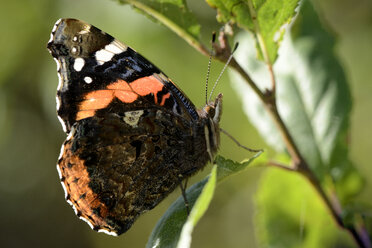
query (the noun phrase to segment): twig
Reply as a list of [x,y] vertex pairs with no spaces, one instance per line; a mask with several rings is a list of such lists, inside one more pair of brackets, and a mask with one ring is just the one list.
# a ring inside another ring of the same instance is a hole
[[296,170],[292,167],[294,166],[285,165],[281,163],[276,161],[271,160],[268,162],[268,166],[269,165],[282,169],[287,170],[292,172],[296,172]]
[[[221,31],[218,39],[220,44],[214,43],[215,46],[214,49],[216,53],[214,58],[222,62],[222,63],[226,63],[231,53],[231,49],[229,45],[227,37],[223,31]],[[257,95],[263,102],[265,99],[264,95],[255,83],[251,78],[237,62],[233,56],[229,64],[229,67],[234,68],[244,79],[250,86]]]
[[[271,161],[271,165],[272,165],[291,171],[297,172],[303,175],[311,184],[318,193],[328,209],[331,215],[339,226],[349,232],[359,247],[366,248],[371,248],[371,243],[365,230],[359,229],[355,226],[346,225],[343,221],[340,205],[334,203],[338,201],[331,201],[321,186],[321,184],[301,154],[279,113],[277,108],[275,92],[275,79],[272,67],[269,67],[269,72],[272,79],[272,89],[263,93],[257,86],[256,84],[235,59],[232,59],[229,66],[237,71],[257,95],[263,103],[275,124],[285,144],[287,150],[292,160],[292,166],[288,167]],[[226,53],[230,54],[230,49],[227,42],[227,37],[222,38],[219,39],[223,41],[223,45],[216,48],[216,58],[222,62],[226,62]]]

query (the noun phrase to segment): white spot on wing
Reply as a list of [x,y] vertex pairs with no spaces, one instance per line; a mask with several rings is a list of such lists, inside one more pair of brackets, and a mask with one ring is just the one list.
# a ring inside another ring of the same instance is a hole
[[121,46],[117,46],[121,44],[117,42],[115,43],[113,42],[105,46],[105,50],[106,50],[115,54],[118,54],[126,50],[126,49]]
[[96,59],[100,65],[104,64],[106,62],[110,61],[115,54],[118,54],[123,52],[126,51],[127,47],[127,46],[116,40],[113,41],[102,49],[98,51],[97,51],[95,55]]
[[88,84],[92,83],[92,81],[93,81],[91,77],[87,76],[85,78],[84,76],[84,81]]
[[137,125],[141,116],[143,115],[144,111],[142,110],[139,110],[135,111],[131,111],[125,112],[125,116],[123,118],[124,122],[133,127],[137,127]]
[[100,65],[104,64],[106,62],[110,61],[115,54],[111,52],[104,49],[100,49],[102,50],[97,51],[95,54],[96,59]]
[[73,66],[75,70],[79,72],[84,67],[85,63],[84,59],[82,58],[76,58],[74,62],[74,66]]

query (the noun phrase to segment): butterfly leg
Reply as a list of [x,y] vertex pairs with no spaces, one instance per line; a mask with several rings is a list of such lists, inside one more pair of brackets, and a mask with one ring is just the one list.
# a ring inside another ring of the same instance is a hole
[[182,181],[181,180],[180,186],[182,194],[184,201],[187,214],[188,217],[190,213],[190,208],[188,200],[187,201],[186,191],[188,179],[185,179],[185,181],[184,186]]
[[260,149],[252,149],[245,146],[241,144],[230,134],[225,130],[221,128],[220,127],[220,131],[230,138],[230,139],[240,147],[250,152],[256,152],[254,153],[261,152],[264,150]]

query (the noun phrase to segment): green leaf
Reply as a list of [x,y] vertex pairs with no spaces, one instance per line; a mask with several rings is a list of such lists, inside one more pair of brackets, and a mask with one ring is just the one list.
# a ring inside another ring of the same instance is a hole
[[117,0],[121,3],[129,4],[133,7],[153,20],[161,23],[186,40],[189,44],[193,46],[197,43],[199,43],[200,33],[200,26],[192,12],[187,7],[186,1],[182,0]]
[[205,0],[209,5],[217,10],[217,20],[222,23],[233,22],[237,23],[241,27],[253,32],[254,30],[254,26],[249,9],[248,5],[246,1],[232,0]]
[[236,22],[241,27],[254,33],[259,50],[260,53],[268,64],[273,64],[277,57],[277,53],[286,27],[295,15],[295,10],[300,0],[281,0],[283,1],[272,0],[207,0],[210,6],[218,10],[217,19],[221,23]]
[[[222,181],[231,175],[239,173],[245,170],[248,166],[253,167],[251,166],[257,164],[261,164],[264,162],[261,160],[267,160],[267,156],[262,156],[260,155],[264,152],[259,152],[249,159],[239,163],[225,158],[221,156],[217,156],[215,159],[215,163],[218,165],[217,178],[218,182]],[[254,164],[250,164],[253,162],[254,160]]]
[[181,233],[180,238],[177,245],[178,248],[183,248],[190,247],[192,238],[191,235],[193,230],[197,223],[206,211],[212,199],[214,192],[216,184],[217,176],[217,168],[218,167],[214,166],[210,175],[208,181],[203,188],[202,191],[194,205],[188,217],[186,222],[183,226]]
[[[289,35],[285,37],[280,53],[281,55],[274,66],[275,75],[277,80],[277,100],[279,112],[301,152],[310,166],[322,183],[331,183],[328,187],[335,187],[339,196],[345,201],[360,190],[362,183],[361,178],[348,158],[347,135],[351,105],[350,91],[343,70],[334,52],[335,39],[322,26],[312,6],[306,1],[301,14],[295,24],[292,39]],[[279,152],[285,152],[284,145],[278,131],[259,100],[238,74],[233,73],[232,79],[238,92],[242,98],[246,114],[269,144],[273,146]],[[241,65],[245,65],[255,82],[259,83],[259,88],[264,89],[270,86],[270,77],[265,65],[255,59],[254,46],[246,34],[241,39],[237,58]]]
[[191,234],[193,229],[197,223],[204,214],[208,207],[212,198],[216,182],[219,182],[230,176],[246,169],[261,153],[258,153],[248,160],[241,163],[226,159],[221,156],[217,156],[215,160],[217,165],[213,167],[211,175],[199,182],[191,186],[186,192],[188,201],[192,209],[189,216],[187,218],[183,197],[179,197],[169,208],[156,225],[147,243],[146,247],[177,247],[189,247],[191,240]]
[[317,247],[328,248],[335,247],[354,247],[354,243],[350,236],[341,230],[333,220],[327,209],[315,190],[306,180],[306,179],[297,173],[290,173],[280,169],[272,168],[267,170],[261,179],[255,198],[257,212],[255,216],[255,223],[256,231],[261,247],[287,248],[292,247],[310,248]]

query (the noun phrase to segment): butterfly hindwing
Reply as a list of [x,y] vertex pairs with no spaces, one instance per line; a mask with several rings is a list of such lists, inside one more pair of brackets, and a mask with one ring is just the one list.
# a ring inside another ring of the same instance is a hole
[[[77,215],[92,224],[93,228],[100,229],[107,232],[120,234],[128,229],[140,214],[153,208],[185,178],[193,174],[198,168],[195,163],[184,163],[186,166],[179,166],[180,162],[190,154],[197,154],[200,159],[204,159],[202,152],[206,149],[205,142],[200,142],[196,147],[192,136],[185,134],[184,129],[191,130],[190,123],[160,110],[154,109],[150,110],[139,110],[128,115],[127,122],[112,115],[88,118],[81,121],[73,126],[69,139],[65,142],[63,152],[58,164],[62,182],[69,196],[68,201],[78,210]],[[173,149],[167,149],[171,143]]]

